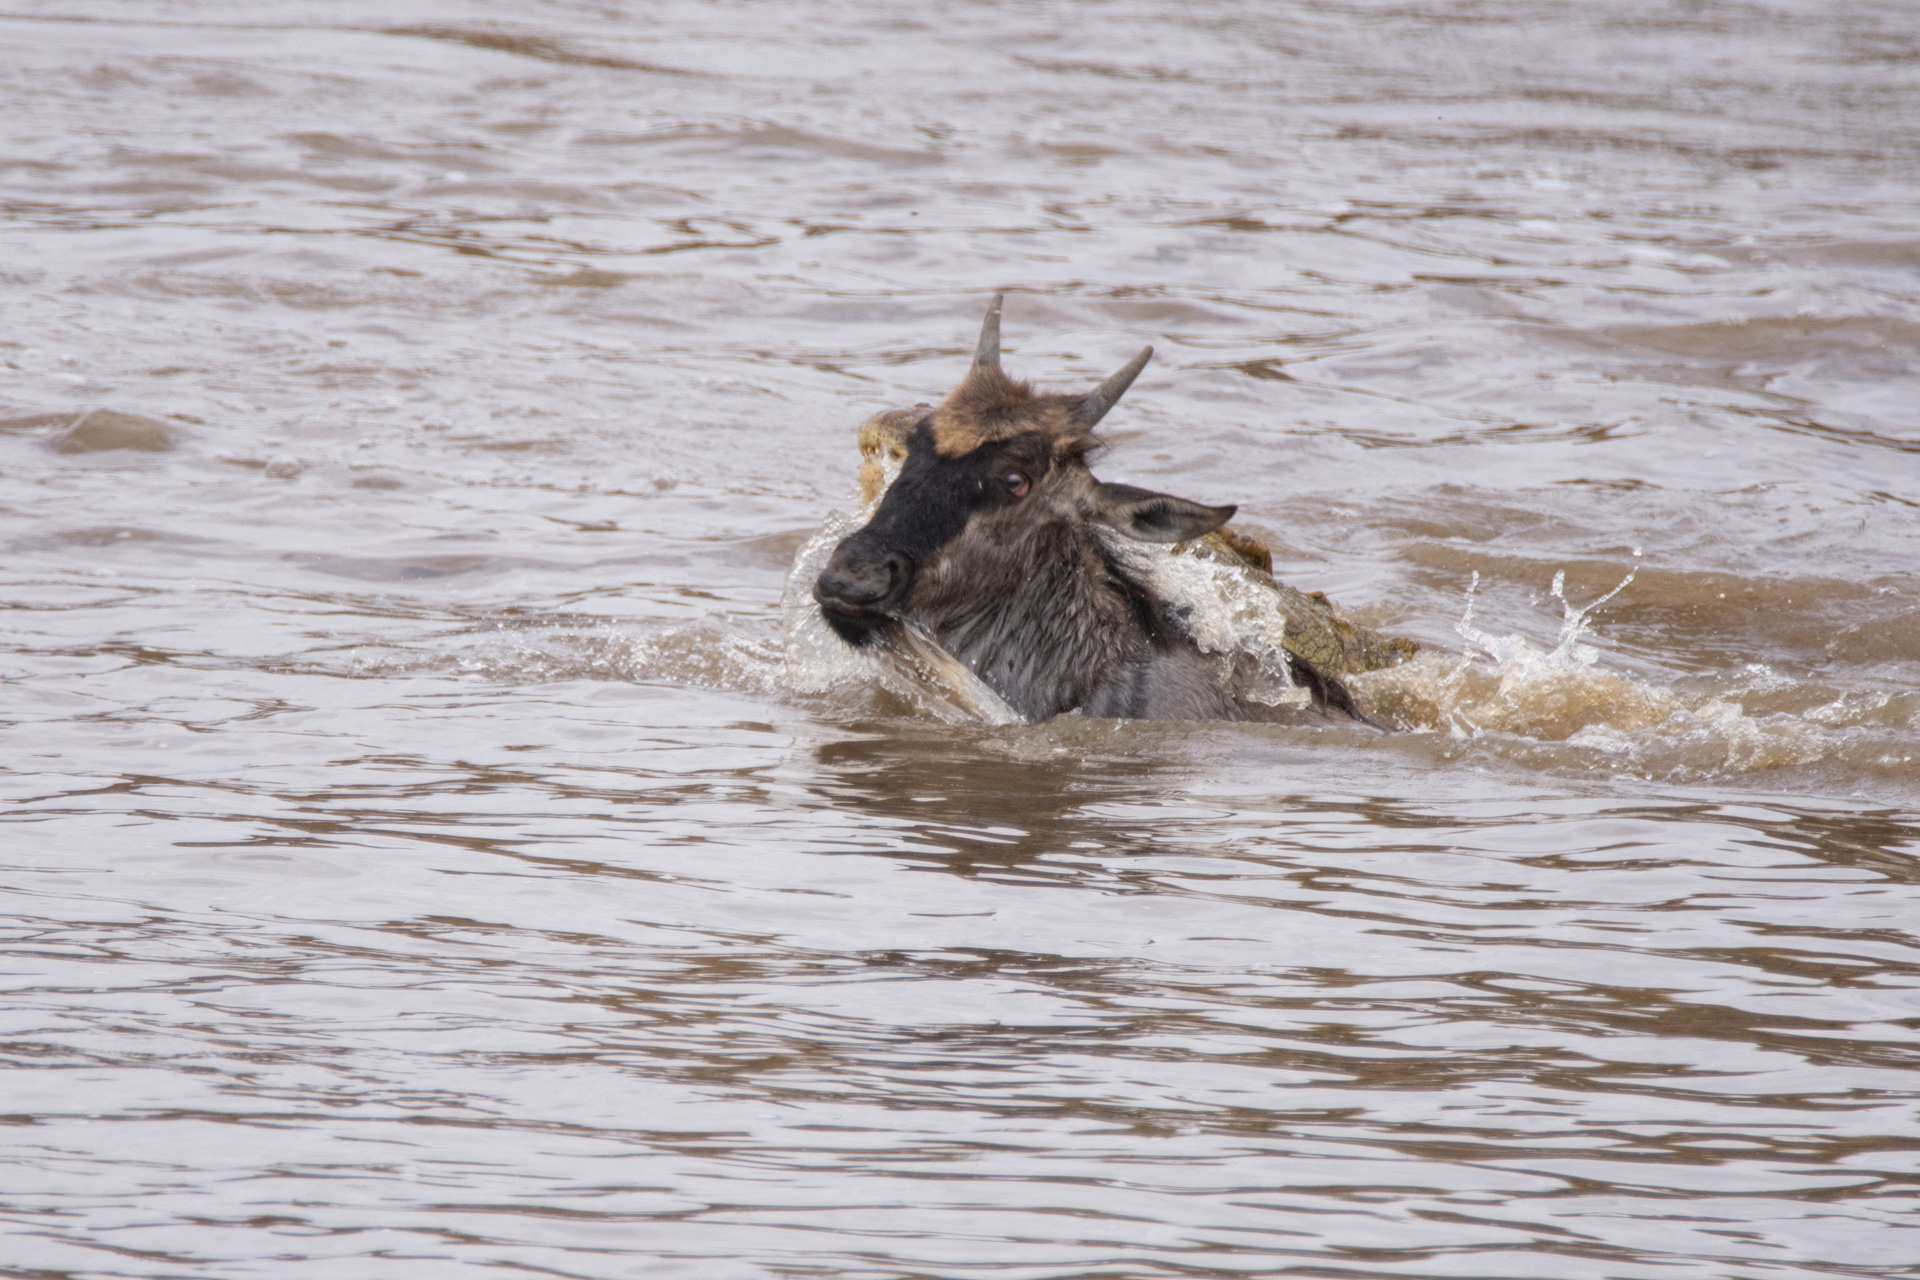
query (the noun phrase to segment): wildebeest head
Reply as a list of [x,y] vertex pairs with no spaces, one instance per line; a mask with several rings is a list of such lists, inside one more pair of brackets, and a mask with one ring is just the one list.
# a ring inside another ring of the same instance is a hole
[[999,360],[1000,296],[988,310],[971,368],[951,394],[913,427],[902,468],[867,524],[840,543],[814,585],[813,594],[836,633],[857,646],[905,618],[921,625],[1029,716],[1044,717],[1079,705],[1117,666],[1141,661],[1141,644],[1161,627],[1156,604],[1120,571],[1102,545],[1102,532],[1147,542],[1171,543],[1197,538],[1221,526],[1236,511],[1094,478],[1086,459],[1099,443],[1092,431],[1132,383],[1153,353],[1150,346],[1092,391],[1079,394],[1042,393],[1004,373]]

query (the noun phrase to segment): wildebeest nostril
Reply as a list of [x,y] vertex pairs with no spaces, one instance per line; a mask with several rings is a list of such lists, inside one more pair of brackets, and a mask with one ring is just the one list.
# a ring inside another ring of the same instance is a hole
[[835,556],[815,581],[814,596],[823,604],[870,610],[892,599],[904,588],[909,570],[905,559],[896,553],[869,559]]

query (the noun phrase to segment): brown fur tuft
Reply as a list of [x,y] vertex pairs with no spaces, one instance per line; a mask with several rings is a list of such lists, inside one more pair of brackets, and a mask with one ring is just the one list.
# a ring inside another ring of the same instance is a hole
[[1021,411],[1033,402],[1035,395],[1031,384],[1011,378],[998,365],[976,365],[935,411],[931,426],[937,450],[944,457],[958,457],[987,442],[1016,433],[1015,423],[1023,416]]
[[948,458],[958,458],[985,444],[1029,433],[1040,433],[1062,438],[1089,438],[1086,427],[1076,420],[1072,412],[1080,397],[1036,392],[1030,383],[1013,379],[997,366],[976,365],[934,412],[930,426],[938,455]]

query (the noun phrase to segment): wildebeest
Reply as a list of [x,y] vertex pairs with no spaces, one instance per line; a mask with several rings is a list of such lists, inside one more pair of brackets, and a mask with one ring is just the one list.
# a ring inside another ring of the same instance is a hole
[[[1086,459],[1101,445],[1094,431],[1153,355],[1149,346],[1089,393],[1043,393],[1005,373],[999,359],[1002,296],[995,297],[987,313],[969,371],[944,401],[913,423],[900,471],[866,524],[839,543],[812,588],[825,620],[843,640],[862,647],[905,626],[915,626],[974,672],[1020,715],[1033,722],[1074,710],[1089,716],[1165,719],[1291,719],[1303,714],[1298,707],[1251,696],[1259,680],[1246,655],[1205,651],[1193,636],[1184,608],[1161,597],[1128,553],[1128,543],[1187,543],[1219,529],[1237,510],[1233,505],[1214,506],[1093,477]],[[1285,655],[1291,677],[1310,692],[1315,714],[1337,711],[1360,718],[1344,685],[1295,654]]]

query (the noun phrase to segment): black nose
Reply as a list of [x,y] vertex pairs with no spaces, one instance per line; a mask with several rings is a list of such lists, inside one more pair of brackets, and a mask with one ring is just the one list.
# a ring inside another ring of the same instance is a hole
[[905,558],[895,553],[873,557],[846,557],[836,554],[817,579],[814,589],[815,599],[826,607],[836,607],[855,612],[868,612],[886,605],[904,588],[908,568]]
[[879,552],[850,541],[837,550],[814,584],[813,594],[827,620],[842,637],[858,645],[870,637],[871,630],[886,618],[888,608],[905,597],[910,586],[911,566],[904,556],[891,552]]

